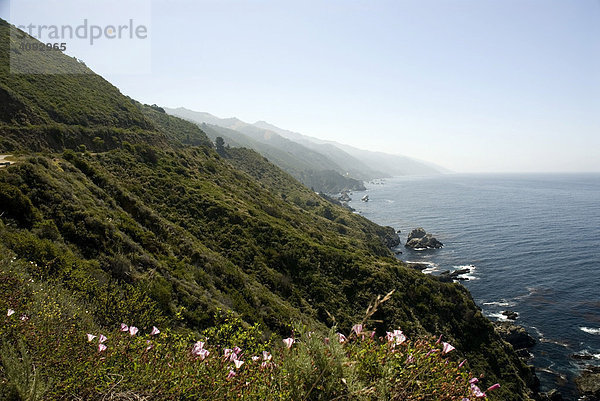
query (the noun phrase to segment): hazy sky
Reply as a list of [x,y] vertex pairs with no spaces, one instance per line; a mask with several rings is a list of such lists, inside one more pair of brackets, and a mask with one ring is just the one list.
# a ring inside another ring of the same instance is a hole
[[[167,0],[150,2],[151,74],[114,74],[101,60],[132,57],[121,48],[100,47],[84,61],[130,96],[143,102],[210,112],[220,117],[236,116],[248,122],[265,120],[283,128],[368,149],[408,155],[433,162],[456,171],[600,171],[600,0],[417,0],[413,1],[353,0],[286,1],[278,0]],[[7,0],[0,0],[3,18],[7,18]],[[63,10],[62,19],[71,11]]]

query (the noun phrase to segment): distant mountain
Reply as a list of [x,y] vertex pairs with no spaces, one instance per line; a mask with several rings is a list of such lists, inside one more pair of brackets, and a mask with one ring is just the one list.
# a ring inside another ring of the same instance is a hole
[[[260,143],[267,144],[284,152],[288,155],[301,159],[312,165],[314,170],[332,170],[356,179],[365,180],[394,176],[413,175],[433,175],[447,172],[447,170],[434,164],[404,156],[364,150],[336,142],[319,139],[281,128],[264,121],[260,121],[250,124],[233,117],[224,119],[219,118],[209,113],[192,111],[184,108],[164,109],[171,114],[198,123],[210,124],[234,130]],[[271,151],[270,156],[255,143],[251,145],[245,141],[246,145],[261,153],[270,160],[274,156]],[[293,174],[280,158],[279,162],[272,160],[276,164]],[[233,140],[235,135],[230,133],[229,137]]]
[[295,141],[315,150],[327,155],[333,160],[343,165],[343,161],[337,157],[344,155],[348,155],[355,160],[359,160],[362,165],[368,166],[368,168],[385,172],[378,177],[405,175],[433,175],[448,172],[448,170],[440,166],[427,162],[401,155],[396,155],[359,149],[351,146],[332,141],[323,140],[280,128],[268,123],[264,121],[259,121],[253,124],[257,127],[275,132],[284,137]]
[[[320,192],[334,193],[344,190],[358,190],[365,189],[361,181],[382,176],[383,173],[372,170],[358,160],[349,155],[342,152],[342,156],[334,155],[335,159],[326,154],[284,137],[273,131],[261,128],[244,122],[236,118],[221,119],[205,112],[197,112],[182,108],[173,109],[165,108],[167,113],[199,124],[213,140],[218,136],[223,137],[229,146],[247,147],[259,152],[275,164],[298,179],[308,187]],[[350,171],[346,167],[353,164],[357,166]],[[343,166],[336,162],[344,161]]]

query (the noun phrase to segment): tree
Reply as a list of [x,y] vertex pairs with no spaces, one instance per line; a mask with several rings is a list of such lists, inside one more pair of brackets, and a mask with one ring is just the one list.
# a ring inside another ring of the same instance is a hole
[[219,154],[223,154],[225,151],[224,144],[224,140],[223,138],[219,136],[220,137],[216,137],[215,142],[216,149]]

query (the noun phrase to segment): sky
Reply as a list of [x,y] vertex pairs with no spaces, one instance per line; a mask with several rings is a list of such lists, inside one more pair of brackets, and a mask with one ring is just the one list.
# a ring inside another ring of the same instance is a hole
[[[146,42],[99,40],[87,50],[70,43],[68,50],[119,88],[123,93],[145,103],[209,112],[220,117],[237,117],[250,123],[263,119],[282,128],[367,149],[405,155],[436,163],[455,172],[553,172],[600,171],[600,0],[318,0],[155,0],[137,0],[136,6],[126,7],[127,0],[116,3],[78,0],[77,7],[67,7],[68,1],[37,0],[40,21],[69,20],[74,24],[84,18],[106,22],[130,17],[149,26]],[[0,0],[0,16],[15,24],[33,18],[33,12],[16,5],[25,0]],[[125,69],[115,68],[125,62]]]

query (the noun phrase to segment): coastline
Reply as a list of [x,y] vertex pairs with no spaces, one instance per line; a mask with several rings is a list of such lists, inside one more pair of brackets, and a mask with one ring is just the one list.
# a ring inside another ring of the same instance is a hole
[[[422,225],[451,246],[442,250],[407,251],[401,244],[398,248],[403,254],[396,253],[396,257],[404,262],[423,265],[419,270],[435,275],[448,270],[453,271],[466,267],[473,268],[466,280],[461,280],[491,323],[507,321],[523,326],[538,342],[531,351],[520,353],[528,362],[536,365],[543,391],[559,388],[567,400],[577,396],[575,380],[586,368],[586,363],[598,364],[600,353],[595,351],[594,340],[596,330],[600,329],[592,324],[578,326],[571,329],[569,336],[577,336],[576,329],[588,336],[590,342],[580,347],[572,340],[557,339],[538,322],[540,316],[531,321],[531,310],[524,314],[520,313],[514,322],[508,319],[500,313],[511,309],[516,305],[529,307],[537,302],[542,306],[554,305],[552,288],[547,284],[548,280],[541,280],[523,293],[507,287],[508,291],[501,293],[496,289],[494,297],[481,290],[490,280],[489,273],[490,261],[496,261],[493,256],[489,257],[482,252],[474,260],[468,252],[461,256],[461,251],[469,247],[460,235],[466,226],[465,221],[475,213],[466,211],[465,217],[451,222],[452,213],[443,215],[439,210],[431,209],[433,202],[425,202],[421,209],[408,217],[395,211],[403,204],[405,210],[412,210],[417,202],[407,202],[409,191],[413,198],[424,199],[425,188],[429,189],[429,197],[435,197],[446,212],[448,199],[432,191],[432,187],[448,178],[458,180],[462,186],[474,193],[479,189],[470,179],[484,184],[483,191],[491,191],[492,185],[484,181],[499,179],[503,185],[511,180],[524,180],[531,183],[556,183],[558,195],[563,195],[561,185],[572,182],[586,184],[586,179],[596,180],[600,175],[594,173],[586,174],[565,174],[488,174],[480,175],[454,174],[441,177],[401,177],[379,180],[377,184],[367,183],[367,191],[354,194],[353,200],[348,203],[358,213],[378,224],[391,226],[402,231],[402,244],[408,231]],[[489,255],[506,254],[512,250],[505,239],[500,236],[500,244],[493,242],[483,245]],[[520,278],[510,279],[511,269],[497,269],[496,276],[501,272],[512,282]],[[369,193],[370,201],[367,205],[356,200]],[[394,185],[403,189],[394,196],[389,187]],[[411,192],[413,186],[418,186],[420,190],[416,194]],[[437,229],[439,220],[446,230]],[[436,256],[437,251],[444,254],[442,258]],[[486,213],[482,206],[478,213]],[[521,253],[525,253],[527,249],[517,249]],[[478,291],[471,291],[474,284]],[[492,285],[499,285],[495,279]]]

